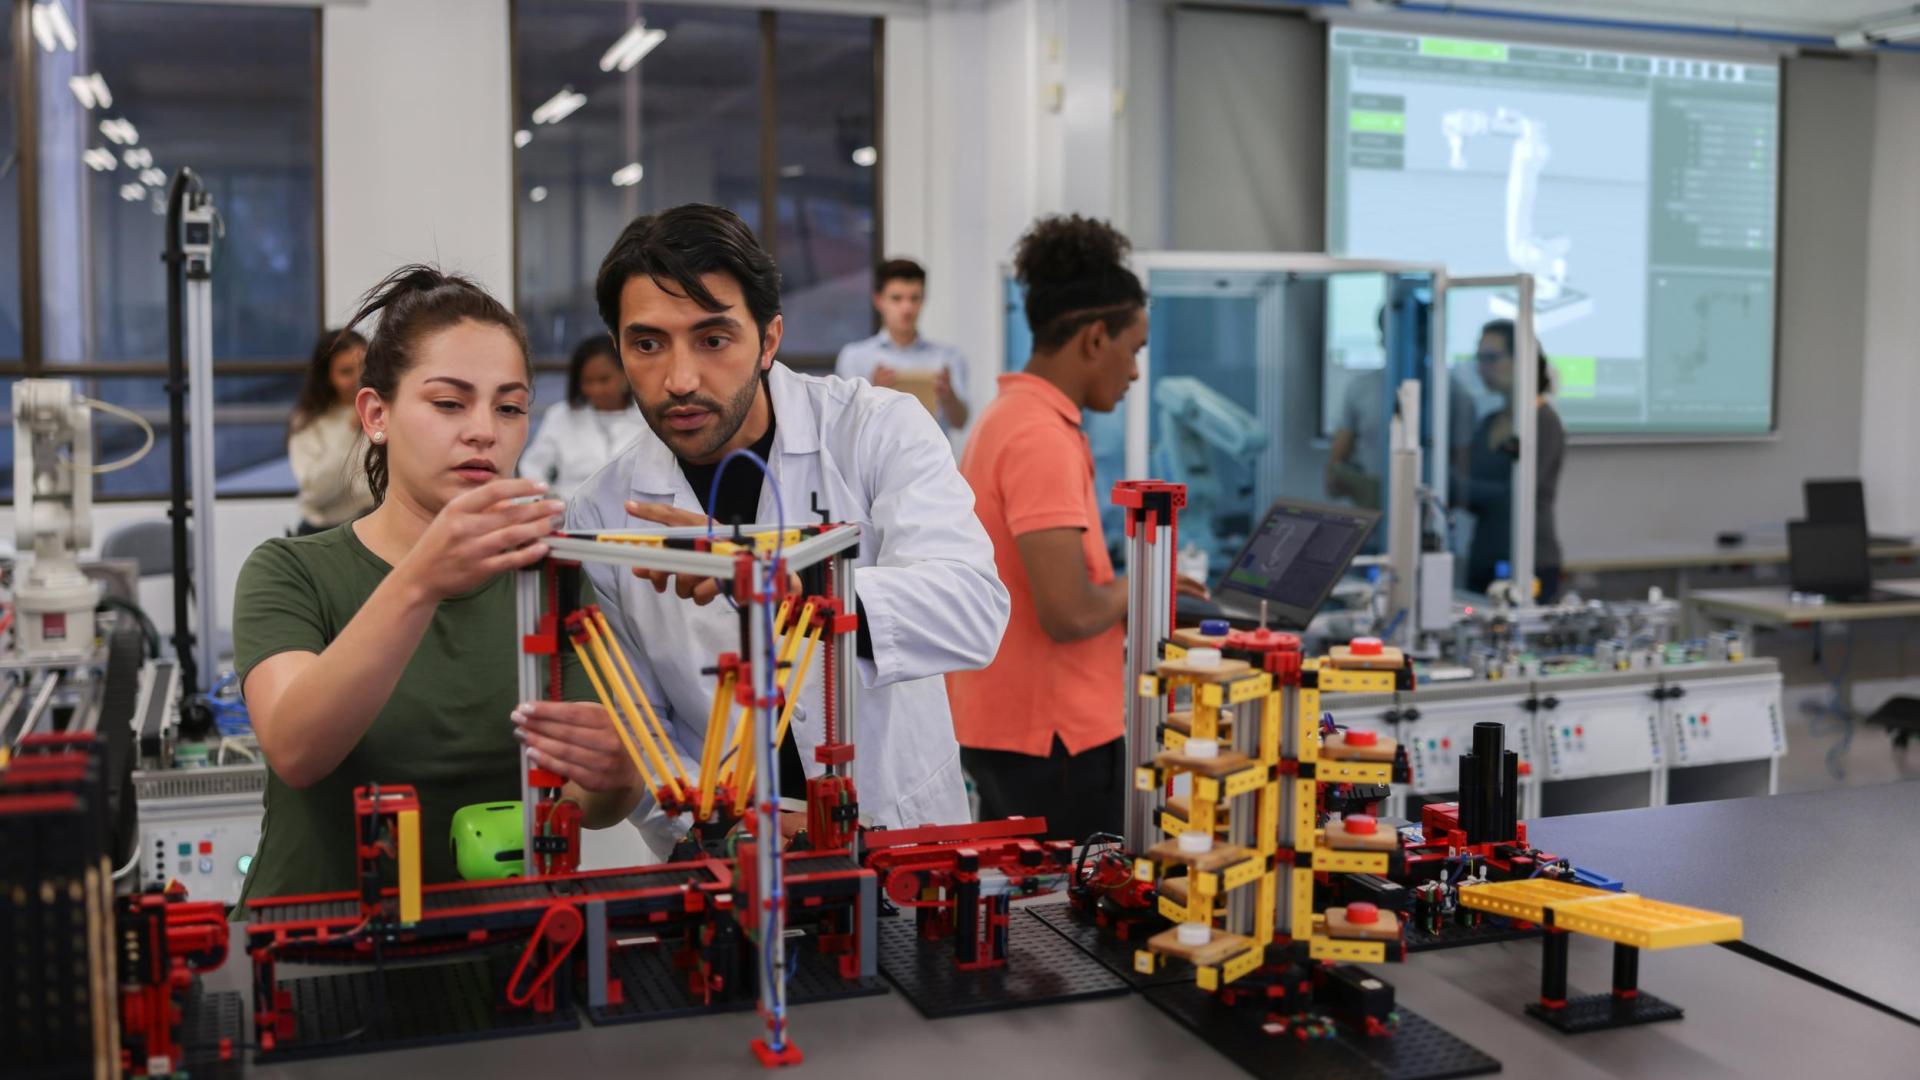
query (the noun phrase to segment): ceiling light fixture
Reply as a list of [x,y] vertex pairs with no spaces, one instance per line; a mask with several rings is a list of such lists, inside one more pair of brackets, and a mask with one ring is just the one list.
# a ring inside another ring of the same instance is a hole
[[878,157],[876,148],[872,146],[864,146],[854,150],[851,155],[852,162],[857,166],[865,168],[873,167],[877,163]]
[[82,159],[92,169],[102,172],[111,171],[117,167],[118,160],[112,151],[103,147],[96,147],[83,152]]
[[515,131],[513,138],[514,145],[516,149],[523,148],[531,142],[533,137],[531,131],[527,129],[520,129]]
[[570,85],[562,89],[533,111],[532,118],[535,124],[557,124],[586,104],[587,98],[585,94],[574,91]]
[[599,67],[604,72],[611,72],[617,69],[622,72],[630,71],[665,39],[667,31],[660,29],[648,29],[643,21],[635,21],[600,58]]
[[621,187],[631,187],[640,183],[644,175],[644,171],[642,165],[636,161],[623,167],[612,174],[611,181],[614,186]]

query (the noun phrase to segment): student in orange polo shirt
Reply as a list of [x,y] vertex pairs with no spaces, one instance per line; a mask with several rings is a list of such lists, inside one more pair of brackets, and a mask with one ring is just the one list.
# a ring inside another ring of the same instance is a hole
[[[999,396],[981,414],[961,456],[961,471],[974,490],[976,512],[993,543],[999,576],[1011,595],[1012,614],[998,653],[988,668],[946,676],[963,764],[979,792],[981,819],[1044,815],[1050,836],[1078,840],[1122,826],[1127,775],[1123,741],[1126,583],[1114,574],[1101,525],[1091,452],[1081,428],[1081,409],[1112,412],[1138,374],[1136,355],[1149,336],[1145,292],[1124,261],[1130,242],[1106,223],[1077,216],[1041,219],[1022,237],[1015,260],[1035,349],[1025,371],[999,377]],[[1204,586],[1183,580],[1181,590],[1204,595]]]

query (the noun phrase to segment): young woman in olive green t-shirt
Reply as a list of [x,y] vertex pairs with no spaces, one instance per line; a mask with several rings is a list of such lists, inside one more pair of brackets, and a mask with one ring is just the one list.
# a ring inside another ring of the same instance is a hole
[[527,435],[531,387],[526,341],[516,317],[472,282],[415,265],[397,271],[376,288],[350,326],[379,312],[381,324],[369,345],[356,406],[368,446],[366,466],[377,508],[358,520],[314,536],[270,541],[250,555],[240,575],[235,604],[236,667],[270,773],[263,830],[244,894],[247,899],[353,888],[355,880],[352,790],[372,782],[413,784],[421,799],[424,872],[428,883],[455,879],[448,839],[450,816],[464,804],[517,799],[520,726],[528,714],[541,719],[540,764],[566,775],[591,827],[612,825],[631,802],[637,779],[600,705],[574,702],[517,706],[512,572],[542,558],[561,503],[537,498],[546,486],[511,476]]

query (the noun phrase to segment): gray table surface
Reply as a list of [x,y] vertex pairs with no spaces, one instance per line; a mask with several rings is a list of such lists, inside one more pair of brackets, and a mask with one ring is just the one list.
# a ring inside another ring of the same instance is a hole
[[1739,914],[1744,921],[1744,944],[1845,987],[1920,1022],[1920,895],[1915,888],[1920,856],[1920,780],[1874,786],[1542,819],[1529,823],[1529,842],[1624,882],[1628,889],[1652,898]]
[[[1920,1027],[1720,948],[1695,948],[1644,955],[1641,986],[1685,1008],[1679,1022],[1565,1037],[1520,1011],[1538,991],[1539,947],[1532,941],[1422,954],[1375,970],[1398,987],[1398,1001],[1503,1062],[1505,1077],[1805,1077],[1829,1069],[1844,1055],[1848,1078],[1911,1076],[1920,1055]],[[800,1007],[791,1012],[791,1036],[807,1057],[801,1076],[893,1080],[980,1080],[982,1076],[1232,1078],[1247,1075],[1137,995],[935,1021],[922,1020],[902,996],[890,995]],[[251,1067],[253,1077],[367,1078],[373,1076],[532,1077],[622,1075],[766,1078],[746,1048],[761,1028],[752,1012],[596,1028],[587,1022],[577,1031]],[[1602,941],[1574,939],[1570,979],[1576,991],[1597,992],[1608,986],[1611,952]],[[243,952],[209,978],[215,989],[242,989],[248,975]]]

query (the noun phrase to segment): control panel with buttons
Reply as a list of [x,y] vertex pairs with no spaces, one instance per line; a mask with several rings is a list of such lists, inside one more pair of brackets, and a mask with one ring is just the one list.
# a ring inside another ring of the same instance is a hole
[[1785,754],[1785,736],[1780,714],[1780,677],[1776,675],[1756,678],[1706,679],[1675,683],[1668,688],[1662,704],[1663,724],[1672,748],[1672,766],[1680,767],[1775,758]]
[[1647,772],[1660,768],[1664,755],[1659,728],[1660,706],[1643,685],[1613,689],[1576,690],[1544,693],[1537,698],[1538,714],[1546,748],[1545,778],[1553,780]]
[[[1457,791],[1459,756],[1471,750],[1473,724],[1491,718],[1469,712],[1429,709],[1420,721],[1403,727],[1402,740],[1408,751],[1412,774],[1411,793],[1423,795]],[[1507,747],[1516,752],[1521,763],[1521,783],[1527,783],[1533,767],[1533,735],[1530,724],[1523,722],[1505,723]]]
[[259,838],[259,819],[170,824],[162,822],[143,825],[145,861],[144,882],[164,884],[173,878],[180,880],[194,897],[231,903],[237,902]]

